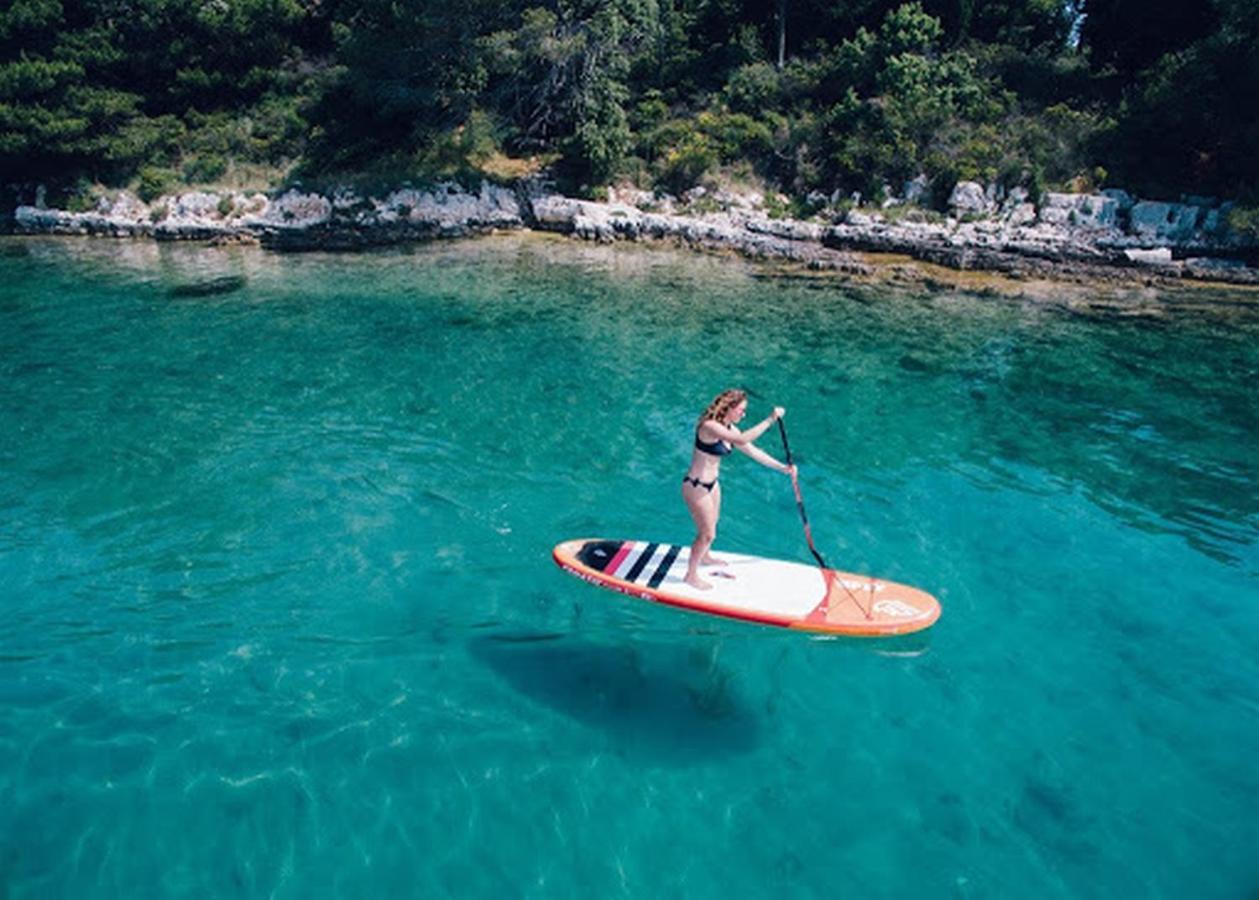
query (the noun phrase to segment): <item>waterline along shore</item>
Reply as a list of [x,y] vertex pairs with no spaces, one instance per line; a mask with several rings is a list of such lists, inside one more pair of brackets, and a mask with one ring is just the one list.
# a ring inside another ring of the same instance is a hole
[[[1259,241],[1228,229],[1228,204],[1191,196],[1178,203],[1142,201],[1116,190],[1093,194],[1046,193],[1037,204],[1019,188],[1006,195],[970,182],[960,182],[951,195],[948,215],[929,212],[896,200],[876,209],[829,204],[808,220],[781,217],[763,193],[694,190],[680,198],[630,190],[611,190],[603,203],[566,197],[535,180],[504,185],[483,181],[473,188],[451,181],[369,197],[347,189],[324,194],[292,188],[276,194],[193,191],[161,197],[147,204],[125,190],[100,199],[95,208],[79,212],[18,204],[1,225],[7,233],[144,237],[159,240],[257,243],[277,251],[346,250],[523,228],[553,232],[593,241],[668,241],[701,249],[732,251],[753,258],[781,261],[858,276],[869,276],[890,264],[871,262],[872,253],[954,270],[998,273],[1014,280],[1098,281],[1163,286],[1185,281],[1259,286]],[[896,276],[926,278],[921,270],[893,261]]]

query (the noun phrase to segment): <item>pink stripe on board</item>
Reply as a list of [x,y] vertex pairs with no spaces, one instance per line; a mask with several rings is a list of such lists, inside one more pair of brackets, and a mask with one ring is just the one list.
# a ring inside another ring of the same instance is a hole
[[619,578],[624,578],[626,573],[632,568],[633,562],[645,549],[647,545],[642,542],[626,542],[626,547],[628,551],[617,568],[613,570],[610,566],[606,571]]
[[620,548],[609,563],[603,570],[607,575],[613,575],[629,553],[633,542],[626,541],[622,543]]

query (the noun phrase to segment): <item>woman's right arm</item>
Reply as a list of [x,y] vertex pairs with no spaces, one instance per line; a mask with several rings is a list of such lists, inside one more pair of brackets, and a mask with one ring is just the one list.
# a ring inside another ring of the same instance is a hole
[[726,441],[734,445],[745,445],[753,442],[764,434],[776,420],[784,415],[785,411],[782,407],[775,407],[771,415],[746,431],[742,431],[714,420],[709,420],[704,423],[712,434],[716,435],[718,439]]

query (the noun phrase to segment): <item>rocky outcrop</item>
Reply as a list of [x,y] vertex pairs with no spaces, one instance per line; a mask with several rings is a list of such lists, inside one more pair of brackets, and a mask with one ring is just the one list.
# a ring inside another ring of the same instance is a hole
[[1117,228],[1119,204],[1115,198],[1097,194],[1080,194],[1046,193],[1037,215],[1037,221],[1043,224],[1079,231],[1106,231]]
[[1181,204],[1136,201],[1123,191],[1110,190],[1095,194],[1046,193],[1036,208],[1025,190],[1016,188],[1006,193],[964,181],[956,186],[949,200],[953,216],[938,221],[910,221],[878,211],[847,211],[823,234],[822,243],[837,249],[903,254],[951,268],[993,270],[1015,275],[1123,278],[1193,278],[1251,284],[1259,283],[1259,272],[1245,264],[1259,256],[1255,243],[1228,231],[1225,220],[1230,206],[1202,198],[1188,198]]
[[[293,188],[279,194],[188,192],[145,203],[125,191],[101,200],[82,213],[18,205],[11,224],[16,232],[150,237],[160,240],[249,241],[280,250],[349,250],[378,245],[528,227],[596,241],[659,240],[859,274],[873,269],[857,252],[897,254],[955,269],[993,270],[1017,277],[1189,278],[1259,285],[1259,270],[1244,263],[1259,260],[1259,247],[1227,229],[1228,205],[1194,197],[1177,204],[1138,201],[1119,190],[1088,194],[1047,193],[1036,206],[1025,189],[1001,190],[971,182],[958,183],[950,198],[950,218],[908,206],[904,199],[890,198],[879,208],[847,208],[851,198],[817,196],[823,221],[803,221],[770,216],[767,208],[784,209],[787,198],[698,188],[677,198],[628,189],[610,192],[610,203],[568,198],[537,182],[522,182],[513,188],[482,182],[474,191],[449,182],[426,188],[401,188],[376,198],[345,189],[326,195]],[[906,193],[927,191],[925,178],[906,183]]]
[[278,195],[192,192],[163,197],[148,205],[126,191],[102,200],[87,213],[44,209],[34,206],[18,206],[14,213],[14,230],[20,233],[67,234],[119,236],[149,236],[162,240],[249,239],[280,249],[346,249],[435,237],[464,236],[498,228],[518,228],[524,224],[515,191],[485,182],[475,194],[453,184],[441,184],[426,190],[404,188],[380,198],[362,197],[352,191],[339,191],[331,197],[291,189]]
[[20,233],[102,235],[125,237],[132,236],[152,235],[154,224],[153,214],[149,207],[127,192],[122,192],[115,200],[101,199],[93,210],[78,213],[32,206],[18,206],[13,213],[14,229]]
[[339,191],[331,198],[291,191],[277,198],[257,220],[248,223],[265,246],[287,250],[329,249],[342,250],[441,237],[461,237],[493,230],[523,227],[522,209],[513,190],[483,181],[475,194],[453,183],[441,184],[426,190],[403,188],[378,198],[363,197],[351,191]]
[[1196,206],[1146,201],[1134,204],[1129,214],[1129,227],[1132,234],[1144,239],[1167,242],[1182,242],[1193,238],[1205,216],[1204,210]]
[[975,182],[961,181],[956,184],[949,198],[949,206],[956,218],[960,219],[987,215],[992,211],[993,205],[992,199],[986,193],[984,188]]
[[601,241],[657,239],[710,249],[731,250],[753,258],[787,260],[806,264],[813,268],[843,271],[855,274],[869,274],[871,267],[852,256],[821,245],[822,227],[808,223],[750,219],[736,225],[728,217],[724,220],[645,212],[625,204],[606,204],[573,199],[556,194],[542,194],[531,198],[533,221],[539,229],[569,234],[585,239]]
[[841,223],[826,230],[821,242],[836,249],[901,254],[954,269],[998,271],[1016,277],[1056,277],[1125,279],[1149,277],[1187,278],[1259,285],[1259,270],[1245,267],[1240,260],[1197,255],[1178,258],[1170,246],[1146,246],[1140,239],[1134,240],[1113,229],[1068,228],[1041,222],[1017,226],[994,222],[895,223],[865,218],[859,224]]

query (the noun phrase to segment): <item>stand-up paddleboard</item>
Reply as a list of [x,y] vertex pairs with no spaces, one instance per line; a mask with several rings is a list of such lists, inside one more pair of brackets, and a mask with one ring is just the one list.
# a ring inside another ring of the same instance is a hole
[[553,559],[562,569],[586,581],[634,597],[694,611],[771,625],[825,633],[864,636],[892,636],[926,629],[938,619],[941,609],[937,599],[924,591],[898,583],[787,561],[730,553],[716,553],[726,566],[701,566],[700,575],[713,586],[705,591],[684,583],[691,550],[687,546],[639,541],[580,539],[563,542],[553,549]]

